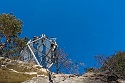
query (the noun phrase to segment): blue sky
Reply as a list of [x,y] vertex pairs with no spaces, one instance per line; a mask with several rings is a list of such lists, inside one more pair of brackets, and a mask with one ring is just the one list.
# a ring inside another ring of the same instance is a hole
[[[85,67],[92,67],[96,66],[96,62],[93,57],[93,56],[101,54],[108,55],[114,54],[117,51],[124,51],[125,49],[125,0],[1,0],[0,3],[0,13],[8,13],[13,12],[16,17],[20,19],[24,22],[23,31],[21,37],[26,36],[30,38],[34,36],[38,36],[44,33],[49,36],[51,36],[56,37],[60,48],[64,48],[65,51],[73,61],[76,61],[85,63]],[[80,71],[83,71],[82,67]]]

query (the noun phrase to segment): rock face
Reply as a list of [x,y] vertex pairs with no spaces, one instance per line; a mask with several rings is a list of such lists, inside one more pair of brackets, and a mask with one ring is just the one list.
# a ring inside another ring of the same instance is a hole
[[3,57],[0,57],[0,83],[125,83],[125,81],[117,78],[116,76],[112,74],[107,74],[110,72],[102,72],[98,73],[88,72],[84,74],[81,76],[74,75],[70,74],[58,74],[52,73],[51,75],[47,72],[51,72],[47,70],[42,68],[37,65],[26,63],[25,63],[21,61],[8,59]]
[[67,74],[56,74],[52,75],[54,76],[52,80],[53,80],[53,82],[49,82],[49,78],[47,77],[36,77],[31,80],[23,82],[21,83],[125,83],[125,81],[123,80],[118,79],[117,81],[107,81],[105,77],[104,79],[105,74],[103,75],[98,73],[98,74],[91,72],[87,72],[89,73],[86,73],[82,76],[71,75]]
[[23,82],[21,83],[125,83],[125,81],[123,80],[118,79],[116,80],[109,80],[111,81],[107,80],[106,74],[107,75],[105,72],[101,73],[97,73],[89,72],[87,73],[86,73],[81,76],[72,75],[68,74],[53,74],[53,80],[52,78],[53,82],[51,82],[49,81],[49,77],[36,77],[31,80]]
[[32,80],[29,80],[21,83],[49,83],[49,80],[47,78],[43,77],[36,77],[32,78]]

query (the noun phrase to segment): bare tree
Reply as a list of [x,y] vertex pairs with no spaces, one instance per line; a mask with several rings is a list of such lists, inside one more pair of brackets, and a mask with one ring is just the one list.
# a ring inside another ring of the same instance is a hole
[[69,57],[68,59],[68,54],[64,53],[64,50],[62,49],[57,49],[54,54],[54,60],[55,66],[54,64],[56,71],[56,73],[67,73],[78,74],[79,65],[81,65],[81,63],[77,63],[73,62]]

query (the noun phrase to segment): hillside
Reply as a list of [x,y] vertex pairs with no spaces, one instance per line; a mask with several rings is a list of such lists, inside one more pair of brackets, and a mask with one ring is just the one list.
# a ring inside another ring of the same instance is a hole
[[41,75],[47,76],[47,73],[45,69],[43,69],[40,67],[31,63],[29,64],[30,63],[25,63],[21,61],[8,59],[9,58],[0,57],[0,83],[18,83],[23,82],[23,81],[32,79],[34,77]]
[[[0,57],[0,83],[49,83],[50,81],[49,75],[47,71],[45,70],[47,69],[44,69],[38,66],[39,65],[35,65],[32,63],[25,63],[21,61],[8,59],[9,58]],[[108,74],[107,70],[106,72],[95,73],[91,72],[85,73],[81,76],[69,74],[58,74],[52,73],[51,79],[53,83],[125,83],[125,81],[118,79],[114,78],[116,77],[112,75],[108,75]]]

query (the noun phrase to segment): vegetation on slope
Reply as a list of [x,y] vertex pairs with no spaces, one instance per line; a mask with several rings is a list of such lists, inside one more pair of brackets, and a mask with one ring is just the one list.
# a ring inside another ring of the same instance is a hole
[[20,83],[26,80],[28,80],[33,79],[31,78],[37,75],[31,75],[20,73],[13,72],[7,69],[0,69],[0,83]]
[[9,59],[8,58],[0,57],[1,58],[0,61],[0,83],[20,83],[24,81],[32,79],[32,78],[37,76],[40,75],[48,76],[48,73],[44,70],[46,69],[43,69],[40,67],[36,65],[29,63],[25,63],[21,61]]
[[121,79],[125,80],[125,52],[117,52],[116,54],[109,56],[105,57],[101,55],[97,56],[95,56],[95,57],[101,65],[101,67],[96,69],[97,68],[88,68],[84,69],[87,71],[85,72],[90,72],[101,73],[102,74],[101,77],[103,74],[103,78],[107,78],[104,80],[110,83],[112,83],[112,81],[116,81],[116,83],[117,83],[118,78],[119,79]]

